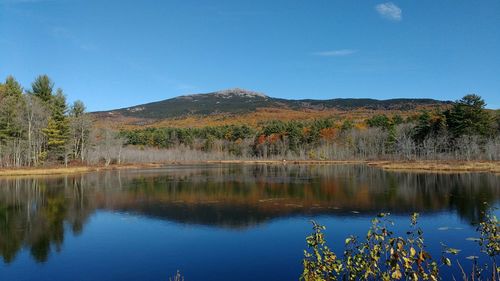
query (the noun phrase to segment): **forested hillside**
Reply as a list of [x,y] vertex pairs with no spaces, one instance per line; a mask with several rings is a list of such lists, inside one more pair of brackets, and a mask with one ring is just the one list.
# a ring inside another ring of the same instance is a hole
[[430,108],[446,106],[452,102],[429,99],[395,99],[385,100],[340,98],[325,100],[314,100],[310,99],[294,100],[275,98],[260,93],[239,89],[231,89],[212,93],[187,95],[156,102],[139,105],[121,109],[92,113],[101,120],[107,120],[113,123],[117,127],[129,125],[148,125],[152,127],[172,126],[181,127],[186,126],[199,127],[199,123],[217,125],[248,124],[250,121],[254,127],[257,122],[273,120],[273,119],[288,120],[323,118],[335,115],[354,114],[350,116],[360,115],[364,117],[372,115],[377,112],[391,111],[398,112],[414,111],[423,108]]
[[[193,107],[192,113],[205,112],[209,119],[181,119],[175,126],[171,126],[172,118],[160,121],[149,127],[137,128],[118,127],[111,118],[104,123],[98,114],[113,115],[119,113],[113,112],[94,114],[85,113],[85,104],[79,100],[69,106],[62,89],[54,87],[53,81],[46,74],[35,78],[29,89],[25,89],[10,75],[0,86],[0,167],[40,166],[64,164],[97,164],[211,160],[236,159],[292,159],[315,160],[416,160],[420,159],[471,160],[500,160],[500,113],[485,109],[486,104],[479,95],[470,94],[451,104],[432,100],[392,100],[388,101],[354,100],[331,101],[332,106],[348,108],[365,107],[361,109],[331,111],[325,110],[293,110],[299,106],[299,101],[282,101],[284,109],[267,109],[268,115],[245,122],[244,118],[260,112],[257,108],[270,102],[274,106],[280,106],[279,100],[261,94],[239,90],[176,98],[174,102],[179,103],[178,112],[185,112],[182,107],[202,101],[203,106]],[[224,100],[223,107],[234,115],[224,117],[231,120],[212,124],[210,102],[217,104],[220,99]],[[163,114],[161,102],[120,111],[141,116]],[[235,114],[239,111],[258,110],[244,114]],[[318,101],[310,101],[307,106],[314,106]],[[184,120],[195,122],[196,126],[191,125]],[[326,108],[327,101],[320,104]],[[288,117],[281,116],[285,112]]]
[[[274,120],[262,123],[256,128],[244,125],[208,126],[200,128],[151,128],[131,130],[123,130],[121,134],[129,145],[142,148],[151,147],[162,149],[192,149],[204,152],[216,153],[219,157],[298,159],[335,160],[370,159],[374,160],[387,159],[410,160],[424,159],[469,160],[477,159],[492,160],[500,160],[500,114],[486,110],[484,101],[478,95],[467,95],[448,109],[425,110],[417,114],[405,118],[397,114],[379,114],[359,122],[354,122],[349,119],[326,118],[309,121],[286,121]],[[151,155],[152,159],[161,159],[161,155]]]

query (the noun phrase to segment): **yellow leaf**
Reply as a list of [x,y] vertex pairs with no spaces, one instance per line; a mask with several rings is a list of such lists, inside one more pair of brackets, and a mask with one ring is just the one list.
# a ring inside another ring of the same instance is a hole
[[402,276],[401,272],[398,270],[397,270],[393,272],[391,276],[393,279],[399,280]]
[[410,249],[410,256],[412,257],[416,254],[416,250],[412,247]]

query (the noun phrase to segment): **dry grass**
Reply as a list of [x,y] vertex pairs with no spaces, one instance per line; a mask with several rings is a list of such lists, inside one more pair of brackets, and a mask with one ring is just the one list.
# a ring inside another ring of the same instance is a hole
[[65,174],[85,173],[84,172],[94,171],[98,167],[50,167],[48,168],[30,168],[4,169],[0,170],[0,176],[20,176],[41,175]]
[[414,161],[410,162],[392,161],[376,161],[374,162],[369,162],[368,165],[379,167],[387,170],[410,171],[440,172],[483,172],[500,173],[500,161]]
[[84,166],[66,167],[62,166],[34,168],[18,168],[0,169],[0,176],[37,176],[52,175],[75,174],[84,173],[96,171],[107,170],[130,169],[136,169],[147,168],[160,167],[164,164],[150,163],[145,164],[125,164],[121,165],[99,166]]

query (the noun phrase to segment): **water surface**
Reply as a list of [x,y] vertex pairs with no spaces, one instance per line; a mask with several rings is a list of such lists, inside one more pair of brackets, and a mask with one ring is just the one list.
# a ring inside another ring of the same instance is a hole
[[474,223],[480,219],[486,202],[497,206],[500,200],[500,176],[485,173],[453,174],[433,174],[390,172],[361,165],[196,165],[192,166],[172,166],[159,169],[99,172],[80,175],[28,178],[0,178],[0,254],[3,260],[0,264],[0,280],[166,280],[179,269],[188,280],[296,280],[300,274],[302,254],[305,247],[304,239],[310,231],[310,220],[314,219],[327,227],[327,238],[331,247],[341,254],[344,238],[350,234],[365,235],[372,217],[381,212],[391,212],[396,232],[403,232],[408,228],[410,212],[421,212],[420,220],[430,251],[439,255],[441,241],[463,250],[457,257],[465,266],[469,262],[465,257],[479,254],[475,243],[467,238],[476,237]]

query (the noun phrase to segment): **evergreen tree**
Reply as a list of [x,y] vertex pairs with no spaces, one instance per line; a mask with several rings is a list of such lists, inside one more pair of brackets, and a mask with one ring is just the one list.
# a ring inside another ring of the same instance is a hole
[[56,159],[60,159],[62,156],[66,157],[67,146],[66,148],[69,135],[69,121],[67,115],[66,116],[67,110],[66,97],[61,89],[57,89],[56,94],[51,97],[50,104],[50,109],[51,113],[47,127],[44,131],[47,137],[47,142],[49,150],[50,156]]
[[66,140],[61,131],[56,121],[51,117],[50,117],[48,121],[48,123],[47,128],[43,129],[43,131],[47,138],[47,144],[50,152],[61,152],[61,150],[64,145]]
[[53,119],[57,122],[58,126],[58,127],[61,131],[62,134],[67,134],[69,129],[68,126],[68,119],[66,114],[68,113],[68,108],[66,102],[66,98],[62,90],[63,89],[58,88],[55,95],[52,98],[50,109],[51,109],[51,115]]
[[446,132],[446,119],[442,112],[436,112],[432,114],[428,111],[423,111],[418,117],[416,126],[414,130],[413,137],[414,140],[419,143],[423,142],[426,138],[431,137],[436,137],[442,135]]
[[492,119],[489,113],[484,109],[486,105],[484,101],[480,96],[473,94],[464,96],[461,100],[457,101],[453,107],[446,113],[448,127],[450,131],[455,138],[465,135],[473,136],[471,135],[487,136],[492,134]]
[[50,78],[46,75],[39,75],[31,85],[32,87],[30,93],[36,96],[41,100],[46,103],[50,103],[52,97],[54,84]]
[[83,102],[79,100],[76,100],[71,107],[70,112],[70,116],[77,118],[82,116],[85,114],[86,108]]
[[431,124],[431,116],[429,112],[427,111],[423,111],[419,116],[418,118],[413,137],[417,142],[421,142],[425,140],[430,134],[432,125]]
[[396,125],[398,125],[404,123],[404,119],[400,116],[402,115],[397,114],[393,116],[392,119],[392,123]]
[[376,127],[381,128],[385,130],[388,130],[392,125],[392,123],[390,119],[384,114],[380,114],[380,115],[373,116],[373,117],[365,121],[369,127]]
[[18,118],[22,103],[22,93],[23,91],[21,86],[12,76],[8,76],[5,82],[0,89],[0,141],[4,141],[10,138],[19,136],[21,132],[21,128],[20,123]]
[[385,142],[387,152],[392,153],[394,152],[395,147],[397,139],[396,128],[397,127],[393,124],[387,128],[387,137],[386,144]]
[[347,119],[345,120],[344,120],[341,126],[341,128],[340,128],[342,133],[344,133],[352,129],[353,127],[354,129],[354,125],[352,121],[348,119]]
[[8,76],[6,79],[5,84],[3,84],[3,88],[1,91],[1,95],[7,97],[11,96],[12,97],[20,98],[23,92],[21,85],[17,82],[13,76]]
[[497,110],[495,116],[495,120],[496,134],[499,135],[500,135],[500,110]]

